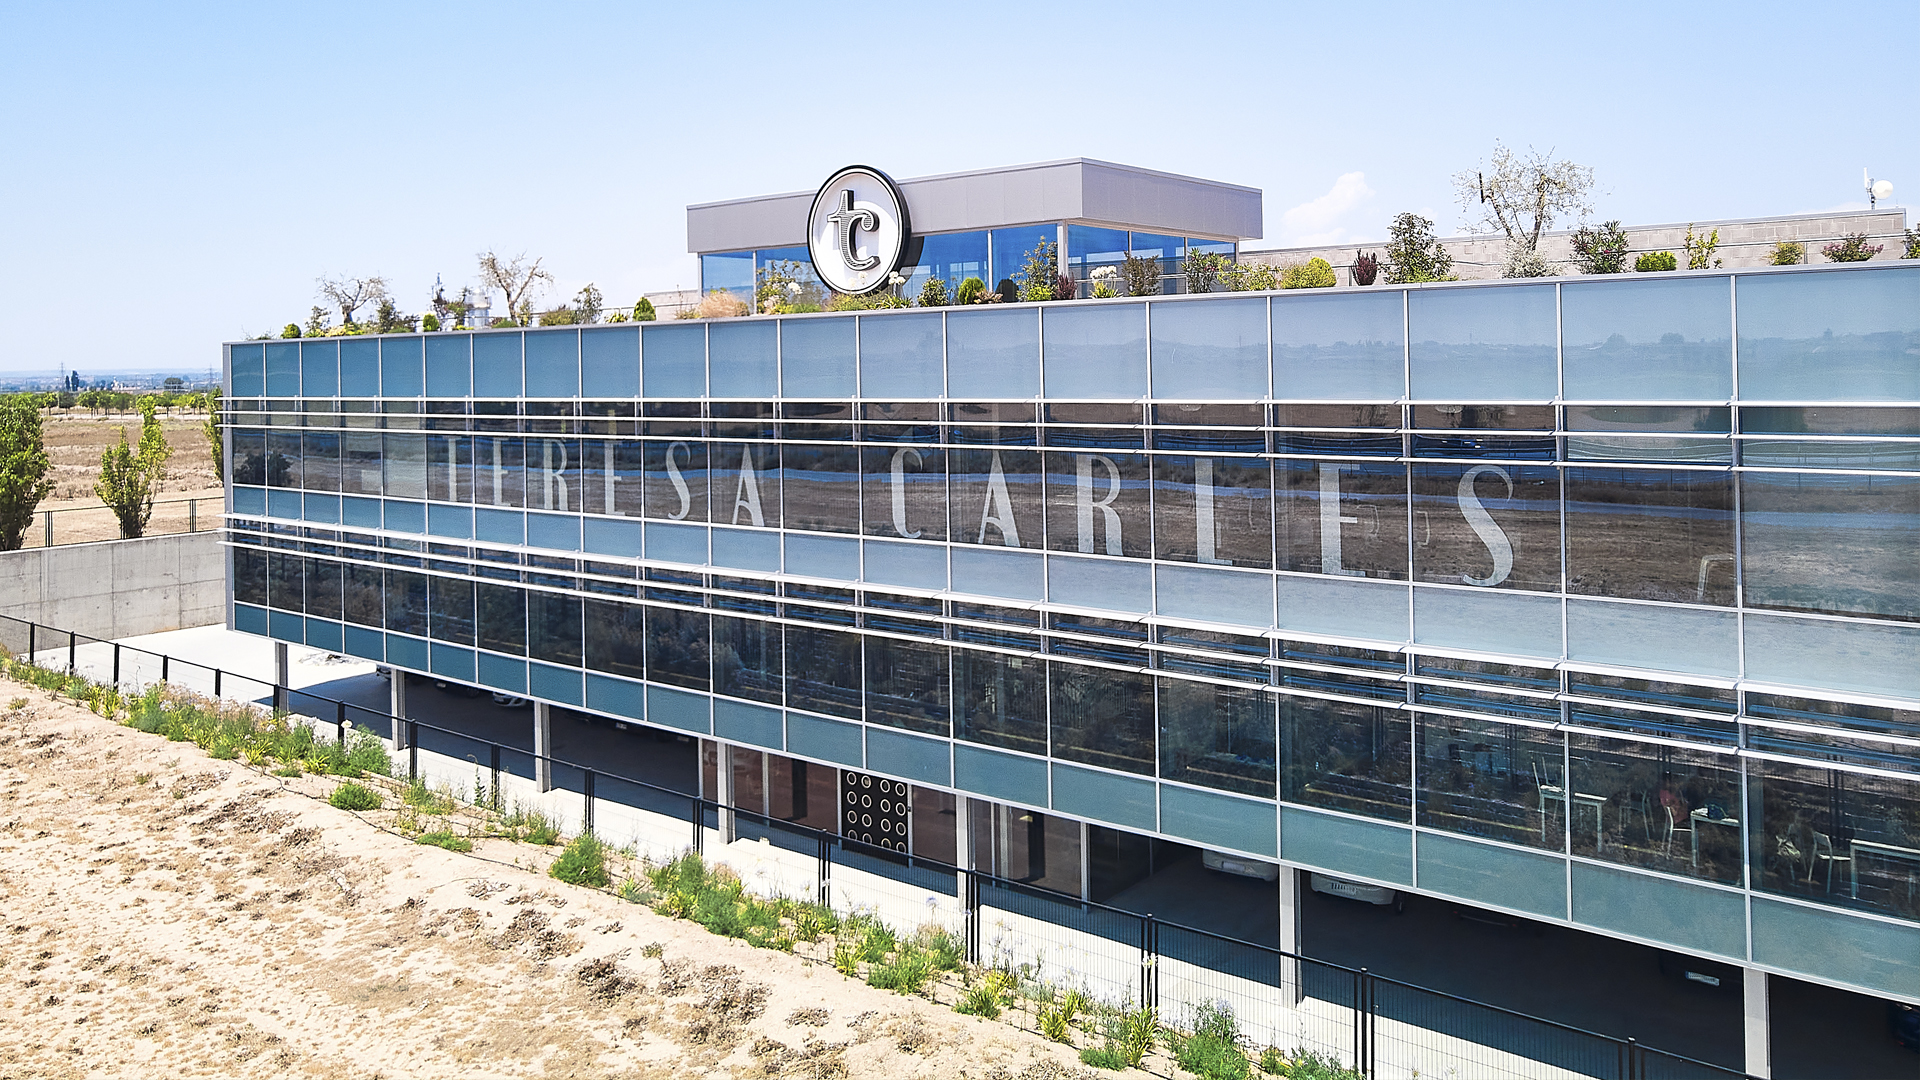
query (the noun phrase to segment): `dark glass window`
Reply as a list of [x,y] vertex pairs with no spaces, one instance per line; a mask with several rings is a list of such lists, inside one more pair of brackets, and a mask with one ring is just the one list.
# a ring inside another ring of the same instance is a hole
[[236,547],[233,555],[235,601],[262,606],[267,605],[267,553],[261,550],[247,547]]
[[1207,564],[1272,568],[1272,488],[1268,462],[1253,458],[1158,456],[1153,459],[1155,547],[1160,558]]
[[[1763,891],[1913,920],[1920,919],[1920,892],[1915,891],[1915,851],[1920,849],[1920,785],[1912,781],[1813,766],[1754,760],[1749,763],[1749,792],[1757,824],[1752,831],[1753,885]],[[1702,840],[1729,827],[1709,824]]]
[[390,432],[383,439],[383,462],[385,477],[385,493],[390,497],[410,499],[424,499],[426,495],[426,436],[422,434],[398,434]]
[[[712,485],[715,523],[779,528],[781,524],[781,447],[774,444],[748,443],[714,443],[712,449]],[[855,485],[856,510],[846,519],[850,526],[857,518],[857,489]]]
[[[1554,731],[1525,726],[1423,713],[1419,714],[1420,750],[1418,821],[1421,826],[1563,852],[1566,805],[1562,740]],[[1602,807],[1583,802],[1574,808],[1580,826],[1597,826]]]
[[1051,752],[1055,758],[1152,776],[1157,763],[1152,675],[1059,663],[1049,663],[1049,683]]
[[591,669],[638,679],[644,677],[644,608],[638,604],[589,599],[584,601],[585,629],[585,665]]
[[420,573],[389,568],[386,572],[386,628],[391,631],[425,637],[427,632],[427,613],[426,576]]
[[431,500],[460,503],[470,502],[473,494],[473,443],[469,437],[450,435],[428,436],[426,497]]
[[1558,591],[1561,584],[1560,479],[1557,469],[1545,466],[1485,464],[1472,466],[1426,465],[1412,467],[1415,580],[1502,588]]
[[312,560],[308,563],[305,584],[305,612],[311,616],[332,620],[340,620],[342,616],[343,569],[340,563],[327,560]]
[[470,646],[475,643],[475,604],[474,583],[470,580],[437,576],[428,578],[429,634],[433,639]]
[[1164,779],[1268,798],[1275,795],[1276,757],[1275,704],[1264,691],[1162,677],[1159,683],[1159,738],[1160,776]]
[[644,492],[644,512],[647,517],[677,521],[704,522],[708,520],[708,445],[698,440],[649,440],[644,443],[645,467]]
[[948,539],[946,455],[940,447],[931,445],[862,446],[862,508],[865,535],[939,541]]
[[273,429],[267,433],[267,452],[264,470],[266,485],[276,487],[300,487],[302,470],[301,435],[300,431]]
[[1287,460],[1276,464],[1276,512],[1280,569],[1309,573],[1404,580],[1408,577],[1407,475],[1405,465],[1356,461],[1311,461]]
[[339,435],[331,431],[308,431],[303,434],[302,474],[299,485],[307,490],[334,492],[339,490],[340,468]]
[[959,739],[1039,755],[1047,753],[1047,698],[1044,663],[1036,658],[956,648],[954,658],[954,677]]
[[[713,619],[713,664],[716,693],[776,705],[783,700],[782,626],[776,621],[715,615]],[[751,610],[752,601],[720,601],[718,606],[734,610]],[[771,602],[760,606],[770,614],[774,606]]]
[[523,508],[527,505],[525,447],[522,440],[516,437],[475,436],[474,504]]
[[784,502],[784,520],[787,528],[831,532],[858,533],[861,516],[859,450],[851,445],[803,444],[788,443],[781,447],[783,470],[780,488]]
[[247,485],[262,485],[267,482],[266,449],[266,434],[263,430],[235,428],[231,431],[233,483]]
[[1569,737],[1570,787],[1574,800],[1570,830],[1573,854],[1730,884],[1741,881],[1742,833],[1738,759],[1703,751],[1572,733]]
[[860,636],[853,632],[806,626],[789,626],[786,630],[787,703],[790,707],[858,720],[862,714],[861,687],[862,669]]
[[955,449],[950,456],[951,521],[953,539],[958,542],[1031,549],[1044,549],[1043,482],[1040,453],[1034,451]]
[[344,615],[347,622],[377,628],[383,625],[384,588],[383,573],[380,567],[356,561],[345,563],[344,595]]
[[1280,707],[1284,769],[1282,798],[1287,801],[1401,822],[1409,820],[1411,802],[1410,783],[1410,719],[1398,709],[1344,702],[1287,696]]
[[948,647],[939,641],[916,641],[869,635],[864,639],[867,680],[867,719],[872,722],[945,737],[951,734],[949,694],[949,666]]
[[709,618],[706,612],[649,605],[646,614],[647,648],[647,679],[704,692],[710,688],[709,651],[710,635]]
[[582,441],[584,485],[579,508],[587,513],[614,516],[639,517],[642,512],[644,472],[644,444],[631,440],[600,439]]
[[1733,480],[1728,472],[1579,467],[1566,469],[1566,518],[1569,592],[1622,598],[1730,605],[1736,601],[1736,570],[1734,565]]
[[527,439],[527,507],[563,511],[578,511],[582,509],[583,477],[580,440],[575,439],[549,438]]
[[272,551],[268,553],[267,605],[286,611],[299,612],[303,609],[303,560],[300,556],[287,552]]
[[1050,451],[1045,454],[1046,470],[1048,546],[1051,550],[1150,558],[1152,541],[1151,478],[1146,454],[1073,453]]
[[523,590],[514,586],[492,584],[482,581],[475,584],[479,647],[496,652],[519,656],[527,655],[527,642],[526,602]]
[[1026,610],[955,602],[952,611],[954,618],[987,625],[956,624],[953,629],[954,640],[1040,651],[1039,637],[1031,633],[1022,633],[1019,629],[1038,630],[1041,621],[1038,613]]
[[1140,623],[1091,617],[1057,612],[1048,616],[1049,629],[1076,637],[1050,637],[1047,650],[1056,654],[1101,659],[1123,664],[1146,664],[1146,654],[1140,646],[1148,640],[1148,628]]
[[1733,714],[1738,704],[1738,693],[1731,689],[1630,677],[1571,671],[1567,675],[1568,693],[1592,697],[1610,698],[1633,703]]

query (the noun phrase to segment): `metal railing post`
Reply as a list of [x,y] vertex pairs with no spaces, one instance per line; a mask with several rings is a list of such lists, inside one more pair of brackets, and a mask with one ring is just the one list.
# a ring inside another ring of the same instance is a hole
[[44,511],[44,547],[52,548],[54,534],[53,525],[52,510]]
[[187,511],[188,533],[193,533],[197,532],[197,499],[189,499]]
[[[215,699],[219,699],[222,695],[222,669],[215,668],[213,671],[213,695]],[[275,696],[277,698],[277,690]]]
[[490,797],[495,811],[499,813],[500,805],[501,747],[496,743],[490,743],[490,774],[491,782]]
[[342,701],[336,701],[336,724],[337,740],[340,746],[344,747],[346,739],[346,703]]
[[584,803],[584,824],[586,832],[593,832],[594,828],[595,775],[593,770],[587,769],[583,771]]
[[37,635],[38,623],[29,622],[28,648],[27,653],[29,663],[37,665]]
[[1360,1043],[1363,1055],[1357,1063],[1358,1070],[1366,1080],[1374,1080],[1375,1036],[1373,997],[1373,978],[1368,969],[1362,966],[1358,974],[1358,994],[1360,1001],[1360,1009],[1356,1022],[1361,1032]]
[[68,632],[69,642],[68,673],[73,675],[77,670],[77,637],[73,632]]
[[161,654],[161,671],[160,682],[165,683],[170,682],[170,656],[167,654]]
[[117,690],[120,684],[121,668],[121,645],[118,641],[113,644],[112,677],[112,681]]
[[691,848],[696,855],[703,853],[703,800],[695,798],[690,801],[691,810],[690,815],[692,829]]
[[980,889],[978,872],[970,868],[961,871],[964,877],[964,894],[966,948],[968,963],[980,964]]
[[818,903],[823,908],[831,908],[831,858],[830,843],[827,835],[823,831],[817,838],[818,849],[817,859]]
[[417,780],[418,776],[417,747],[417,733],[414,720],[409,719],[403,719],[398,722],[404,725],[406,733],[408,756],[408,775],[409,781]]

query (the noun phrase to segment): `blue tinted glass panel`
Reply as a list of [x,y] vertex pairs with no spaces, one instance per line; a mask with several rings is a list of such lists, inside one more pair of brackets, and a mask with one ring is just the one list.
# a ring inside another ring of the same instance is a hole
[[[1124,291],[1124,284],[1119,275],[1119,268],[1129,251],[1129,235],[1128,231],[1070,224],[1067,228],[1067,253],[1066,264],[1069,272],[1079,284],[1077,296],[1090,297],[1095,286],[1105,284],[1116,295]],[[1103,272],[1102,267],[1112,268]]]
[[648,398],[686,398],[703,396],[706,391],[706,327],[698,324],[679,326],[650,326],[643,329],[642,350],[642,393]]
[[951,312],[947,317],[948,395],[957,398],[1031,398],[1039,394],[1039,327],[1037,311],[1017,309]]
[[1147,393],[1145,304],[1122,304],[1044,309],[1044,390],[1050,398],[1141,398]]
[[979,278],[989,287],[988,233],[984,230],[929,236],[918,238],[919,248],[917,252],[910,248],[899,272],[909,278],[903,292],[910,297],[918,297],[928,280],[937,277],[944,281],[950,299],[967,277]]
[[1732,394],[1731,280],[1722,278],[1651,279],[1567,284],[1561,287],[1565,397],[1578,400],[1657,400],[1726,399]]
[[778,394],[777,327],[773,321],[737,321],[716,323],[710,329],[710,355],[712,395],[718,397],[772,398]]
[[340,343],[339,355],[340,371],[340,392],[343,397],[377,397],[380,393],[379,342],[372,340],[347,340]]
[[307,396],[332,397],[338,393],[339,363],[338,342],[304,342],[301,346],[301,393]]
[[843,318],[780,320],[782,393],[791,397],[852,397],[855,393],[855,319]]
[[1015,227],[992,230],[992,274],[985,280],[989,289],[997,290],[1002,281],[1012,280],[1017,288],[1021,283],[1022,272],[1028,253],[1035,251],[1043,243],[1057,244],[1059,229],[1055,224]]
[[259,397],[264,391],[263,346],[256,344],[229,346],[229,361],[232,373],[231,394],[237,397]]
[[426,338],[427,396],[441,398],[464,397],[469,393],[470,335],[437,335]]
[[1920,269],[1901,268],[1744,276],[1738,280],[1740,392],[1743,398],[1786,400],[1920,400],[1920,365],[1914,362],[1915,349],[1920,348]]
[[584,396],[603,399],[636,397],[639,393],[639,328],[590,328],[581,333],[581,384]]
[[1280,399],[1359,400],[1399,399],[1405,392],[1403,294],[1399,292],[1272,298],[1273,396]]
[[868,398],[936,398],[942,394],[942,316],[936,313],[863,317],[859,319],[861,384],[861,395]]
[[517,332],[497,332],[473,336],[473,396],[484,398],[518,398],[522,392],[522,335]]
[[1179,280],[1177,276],[1181,271],[1181,263],[1186,253],[1186,243],[1183,237],[1134,232],[1131,238],[1131,250],[1135,257],[1157,259],[1162,281],[1161,291],[1168,293],[1179,291]]
[[265,345],[265,392],[267,396],[280,397],[298,396],[300,392],[300,373],[299,344],[295,342],[277,342]]
[[1161,303],[1153,305],[1151,315],[1153,397],[1160,398],[1260,399],[1266,397],[1268,377],[1267,301],[1251,298],[1187,303]]
[[726,290],[745,302],[752,304],[754,287],[754,260],[752,251],[730,253],[701,255],[701,292],[706,293],[715,290]]
[[1552,399],[1558,388],[1555,288],[1549,285],[1427,290],[1409,293],[1408,330],[1412,396],[1416,398],[1495,401]]
[[381,395],[388,397],[420,397],[424,390],[422,343],[419,337],[384,338],[380,343]]
[[579,394],[579,333],[572,330],[528,332],[525,337],[526,392],[529,397],[573,397]]

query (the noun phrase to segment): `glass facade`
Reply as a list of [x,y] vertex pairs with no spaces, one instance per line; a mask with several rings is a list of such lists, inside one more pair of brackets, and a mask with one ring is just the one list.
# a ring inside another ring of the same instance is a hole
[[[1290,839],[1429,832],[1712,888],[1920,921],[1920,367],[1920,269],[1876,266],[1593,282],[1434,287],[831,315],[639,327],[362,338],[290,361],[254,343],[229,345],[234,602],[288,613],[378,660],[415,637],[586,680],[626,680],[781,708],[789,720],[924,746],[939,768],[913,783],[997,797],[1006,776],[1043,777],[1021,803],[1057,811],[1062,776],[1096,775],[1145,795],[1161,836],[1209,844],[1211,818],[1299,822],[1238,846],[1254,855],[1301,860]],[[964,266],[983,252],[954,246],[930,265]],[[1830,314],[1837,360],[1816,347]]]

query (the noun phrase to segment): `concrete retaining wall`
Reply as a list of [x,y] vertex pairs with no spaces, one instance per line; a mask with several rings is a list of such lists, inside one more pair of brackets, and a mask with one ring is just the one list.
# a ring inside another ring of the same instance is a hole
[[0,614],[104,639],[142,635],[224,621],[225,562],[218,529],[204,532],[0,552]]

